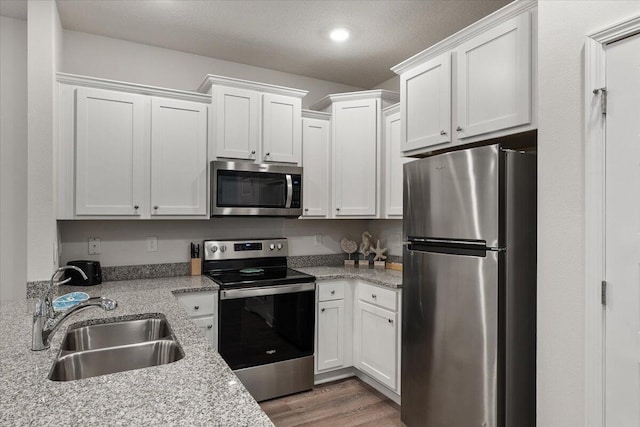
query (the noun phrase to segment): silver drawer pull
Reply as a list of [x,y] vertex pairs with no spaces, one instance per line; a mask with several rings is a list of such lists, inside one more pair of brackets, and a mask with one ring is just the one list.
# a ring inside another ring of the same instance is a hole
[[388,319],[388,322],[391,324],[393,324],[393,320],[392,319]]
[[322,307],[321,312],[325,312],[325,308],[323,308]]
[[207,325],[207,329],[212,329],[213,325]]
[[195,307],[194,305],[194,310],[199,310],[200,307],[196,305]]
[[332,290],[331,293],[331,295],[334,295],[335,294],[335,290]]
[[377,298],[377,295],[376,294],[372,294],[372,298],[375,299]]

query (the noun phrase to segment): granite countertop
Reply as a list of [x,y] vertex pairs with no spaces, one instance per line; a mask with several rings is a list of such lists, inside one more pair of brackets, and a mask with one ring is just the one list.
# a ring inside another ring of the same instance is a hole
[[308,274],[314,275],[318,281],[333,279],[361,279],[374,284],[395,289],[402,287],[402,272],[394,270],[349,268],[341,267],[301,267],[295,269]]
[[[118,300],[118,309],[108,312],[95,308],[84,310],[67,319],[53,337],[50,350],[31,352],[31,328],[34,299],[17,300],[0,304],[0,329],[2,336],[0,343],[0,425],[115,425],[269,426],[273,424],[216,351],[211,349],[202,333],[189,318],[174,296],[174,292],[214,290],[218,287],[208,277],[180,277],[112,282],[90,287],[72,287],[73,291],[84,291],[93,296],[100,295]],[[72,324],[90,319],[117,317],[144,313],[164,313],[185,353],[185,358],[171,364],[66,382],[49,381],[48,375],[67,329]],[[69,291],[70,287],[61,287],[59,295]]]

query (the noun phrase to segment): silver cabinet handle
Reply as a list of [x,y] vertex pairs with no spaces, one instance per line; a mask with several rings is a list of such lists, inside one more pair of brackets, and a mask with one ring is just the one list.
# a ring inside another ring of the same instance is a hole
[[155,211],[156,210],[158,209],[158,206],[157,205],[153,207]]
[[457,126],[456,130],[459,132],[463,130],[460,126]]
[[375,299],[377,298],[377,295],[376,294],[372,294],[372,298]]
[[212,329],[213,325],[207,325],[207,329]]
[[252,155],[256,153],[255,149],[254,151],[253,149],[251,152]]
[[265,158],[266,157],[270,156],[270,152],[268,152],[265,154]]
[[441,135],[443,136],[447,134],[447,132],[443,130],[441,130],[440,132],[440,136]]
[[194,305],[194,310],[199,310],[200,307],[196,305],[195,307]]
[[306,213],[307,212],[309,211],[309,208],[306,208],[304,209]]
[[336,208],[336,211],[340,211],[340,208]]
[[322,307],[321,312],[325,312],[325,308],[323,308]]
[[137,210],[139,209],[139,205],[134,205],[134,209]]
[[393,324],[393,320],[392,319],[388,319],[388,322],[391,324]]
[[333,290],[330,292],[332,296],[333,295],[335,294],[335,290]]

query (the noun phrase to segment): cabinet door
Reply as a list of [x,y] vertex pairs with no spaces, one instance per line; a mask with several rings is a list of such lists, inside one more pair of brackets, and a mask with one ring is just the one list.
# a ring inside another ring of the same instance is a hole
[[318,305],[317,340],[316,356],[317,370],[320,371],[342,367],[344,364],[344,336],[345,332],[344,317],[344,300],[334,300],[332,301],[320,302]]
[[202,330],[205,336],[211,345],[212,348],[217,349],[217,328],[215,320],[215,317],[211,316],[212,317],[208,317],[194,318],[192,319],[198,328]]
[[356,304],[354,324],[354,363],[357,368],[371,376],[393,390],[397,390],[397,338],[398,334],[397,323],[397,314],[357,299]]
[[401,218],[403,211],[403,164],[410,160],[402,157],[401,146],[401,114],[398,112],[384,116],[385,134],[384,132],[385,147],[385,213],[387,217],[394,218]]
[[329,205],[328,186],[329,188],[329,121],[319,119],[305,118],[302,120],[303,144],[303,166],[304,170],[303,183],[303,216],[308,217],[325,217],[328,215]]
[[451,54],[448,52],[401,75],[401,114],[404,120],[401,130],[402,151],[408,151],[450,142],[451,138]]
[[531,68],[532,64],[531,33],[531,17],[529,13],[525,13],[497,26],[459,46],[456,50],[457,58],[457,136],[461,139],[525,124],[531,123]]
[[76,174],[75,178],[76,190],[75,215],[140,215],[146,197],[144,180],[145,174],[144,154],[147,123],[144,116],[145,100],[144,96],[105,90],[80,88],[76,92]]
[[215,117],[215,156],[221,158],[248,159],[255,159],[259,136],[258,130],[259,126],[259,94],[253,91],[229,87],[215,86],[213,92],[216,106]]
[[199,103],[153,98],[152,103],[151,166],[151,215],[206,215],[207,136],[207,106]]
[[334,203],[336,216],[372,216],[376,215],[378,136],[378,113],[376,100],[359,100],[355,101],[335,102],[334,107],[333,139],[334,147]]
[[263,121],[262,128],[262,159],[266,162],[279,162],[299,164],[301,161],[301,141],[302,137],[301,128],[301,99],[287,96],[271,94],[264,94],[262,108]]

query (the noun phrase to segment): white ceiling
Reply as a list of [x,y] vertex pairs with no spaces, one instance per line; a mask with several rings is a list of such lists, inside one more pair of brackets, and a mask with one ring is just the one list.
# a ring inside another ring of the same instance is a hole
[[[368,88],[372,87],[394,76],[389,68],[452,34],[507,4],[510,0],[335,0],[56,0],[63,28],[107,36],[262,67]],[[329,41],[327,32],[336,25],[346,26],[352,33],[351,39],[342,44]],[[23,6],[24,0],[0,0],[0,15],[7,9],[15,15]]]

